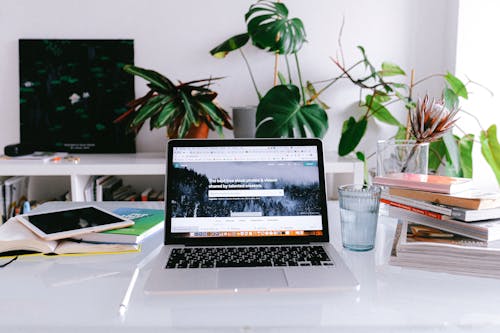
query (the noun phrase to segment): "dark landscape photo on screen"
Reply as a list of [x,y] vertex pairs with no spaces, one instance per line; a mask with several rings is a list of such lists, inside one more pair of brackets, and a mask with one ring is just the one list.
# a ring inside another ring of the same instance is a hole
[[[215,163],[203,162],[184,163],[176,165],[173,169],[173,192],[169,194],[172,201],[172,217],[226,217],[241,213],[258,213],[258,216],[286,216],[319,215],[321,210],[319,204],[320,191],[318,177],[317,163],[299,161],[295,162],[278,163],[260,162],[219,162]],[[265,190],[283,190],[283,195],[270,196],[260,195]],[[210,190],[219,191],[216,197],[208,195]],[[234,195],[234,191],[245,191],[245,196]],[[225,191],[233,191],[233,196],[224,196]],[[255,191],[255,196],[249,195],[250,191]]]

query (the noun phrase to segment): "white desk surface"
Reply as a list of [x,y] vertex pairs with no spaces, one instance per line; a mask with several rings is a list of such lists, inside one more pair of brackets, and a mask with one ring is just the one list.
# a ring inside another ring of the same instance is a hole
[[[0,332],[142,332],[220,332],[456,332],[500,332],[500,280],[436,273],[396,267],[387,265],[396,220],[382,217],[378,226],[375,251],[360,253],[343,250],[340,244],[337,203],[330,202],[332,242],[360,282],[361,288],[359,292],[302,293],[284,293],[154,296],[144,295],[143,287],[151,268],[148,264],[141,270],[131,297],[128,309],[124,316],[120,316],[119,307],[136,266],[143,258],[162,244],[162,232],[145,240],[141,253],[75,257],[33,257],[20,259],[0,270]],[[113,208],[124,203],[103,203],[104,207]],[[64,205],[69,203],[50,203],[45,206]]]

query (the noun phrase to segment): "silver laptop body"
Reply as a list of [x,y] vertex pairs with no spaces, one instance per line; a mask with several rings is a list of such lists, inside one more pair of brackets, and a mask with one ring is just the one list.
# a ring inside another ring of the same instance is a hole
[[[144,292],[154,294],[177,293],[318,290],[335,290],[356,289],[360,287],[353,275],[329,242],[329,236],[322,148],[321,141],[316,139],[289,139],[209,140],[170,140],[167,147],[167,170],[165,192],[165,245],[153,263],[153,267]],[[304,250],[304,246],[323,253],[319,259],[312,255],[300,257],[295,250]],[[249,253],[241,263],[235,252]],[[273,256],[284,252],[292,253],[283,259]],[[217,253],[215,257],[204,257],[204,253]]]

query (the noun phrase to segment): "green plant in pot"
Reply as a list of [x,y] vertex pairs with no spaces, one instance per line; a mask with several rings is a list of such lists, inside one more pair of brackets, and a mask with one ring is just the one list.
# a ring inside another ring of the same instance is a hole
[[204,79],[187,82],[180,82],[176,85],[170,80],[158,72],[130,65],[125,65],[124,69],[127,73],[138,76],[146,80],[150,89],[147,94],[128,103],[128,111],[115,120],[114,122],[129,121],[130,129],[137,133],[147,120],[150,119],[150,129],[166,127],[168,138],[207,138],[209,130],[216,130],[221,137],[223,128],[233,129],[228,113],[215,102],[217,93],[210,89],[211,82],[221,78]]
[[[218,58],[223,58],[232,51],[238,50],[243,58],[249,72],[254,88],[259,99],[256,116],[256,137],[304,137],[308,136],[323,137],[328,129],[328,119],[324,106],[318,102],[317,95],[311,98],[308,94],[309,90],[304,86],[298,56],[298,52],[306,41],[306,35],[303,23],[299,18],[288,18],[288,9],[284,3],[263,0],[251,5],[245,16],[247,31],[231,37],[210,51],[212,55]],[[248,60],[242,49],[249,41],[256,47],[270,54],[275,56],[274,77],[274,85],[263,96],[258,88]],[[281,57],[285,60],[286,70],[286,76],[278,71],[278,61]],[[296,69],[295,78],[298,82],[298,85],[293,82],[294,78],[288,56],[292,57]]]
[[[360,114],[357,118],[352,116],[344,122],[338,148],[339,155],[343,156],[354,153],[360,159],[366,162],[365,152],[355,150],[366,133],[370,118],[397,128],[396,132],[392,138],[397,139],[415,139],[422,141],[417,134],[417,128],[412,128],[411,116],[417,106],[413,94],[415,86],[422,84],[431,79],[442,79],[444,87],[440,99],[442,112],[464,113],[476,119],[473,114],[460,108],[459,103],[461,98],[467,99],[469,95],[467,86],[475,82],[469,81],[465,83],[450,73],[440,74],[434,74],[415,80],[412,70],[409,84],[403,83],[406,76],[405,71],[395,64],[388,62],[383,62],[378,70],[369,59],[363,47],[358,46],[362,58],[350,65],[346,65],[344,59],[331,59],[340,71],[340,75],[325,81],[324,85],[318,92],[322,92],[340,80],[347,80],[360,89]],[[442,134],[429,141],[429,171],[435,172],[443,165],[445,173],[451,176],[472,178],[472,148],[475,141],[473,133],[464,133],[461,138],[450,131]],[[483,156],[494,172],[500,185],[500,147],[496,133],[496,126],[492,125],[488,129],[484,129],[478,121],[481,130],[479,142]],[[390,110],[390,106],[395,107],[396,111],[405,113],[407,120],[406,124],[402,124],[393,114]],[[439,120],[431,123],[428,119],[424,119],[420,124],[439,124]],[[433,118],[439,119],[444,114],[434,113]],[[361,75],[358,67],[364,67],[365,71]]]

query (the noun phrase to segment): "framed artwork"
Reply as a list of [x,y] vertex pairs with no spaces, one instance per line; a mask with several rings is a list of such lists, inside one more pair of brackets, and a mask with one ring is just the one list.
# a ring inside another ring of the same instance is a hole
[[135,134],[127,133],[126,124],[122,123],[114,124],[113,120],[127,110],[126,103],[134,99],[134,77],[122,71],[124,64],[134,64],[134,40],[122,39],[110,40],[30,39],[19,39],[20,105],[21,143],[31,146],[33,150],[46,151],[63,151],[75,153],[135,153]]

